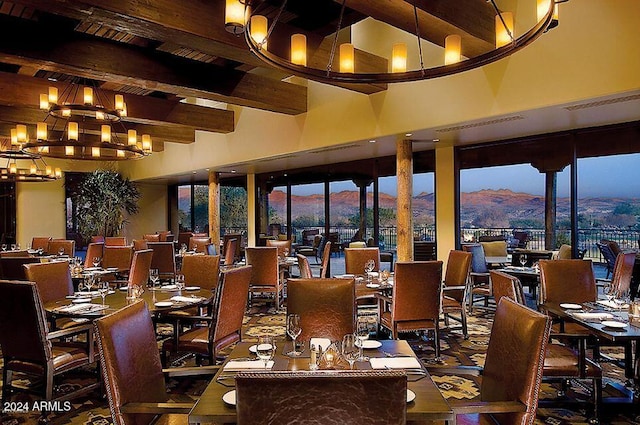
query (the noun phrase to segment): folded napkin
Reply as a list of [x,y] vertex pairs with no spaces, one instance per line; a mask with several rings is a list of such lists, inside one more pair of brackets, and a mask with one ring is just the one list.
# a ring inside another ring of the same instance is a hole
[[395,357],[393,358],[370,358],[370,362],[373,369],[411,369],[422,368],[422,366],[418,360],[414,357]]
[[597,304],[603,305],[610,308],[615,309],[628,309],[630,304],[626,303],[620,306],[617,304],[612,300],[599,300],[598,299]]
[[321,347],[323,352],[324,351],[331,345],[331,340],[327,338],[311,338],[310,342],[310,346],[313,345],[317,347]]
[[[223,368],[223,370],[228,371],[237,371],[255,369],[265,369],[263,360],[230,360]],[[267,369],[271,369],[273,367],[274,361],[270,360],[267,364]]]
[[164,285],[159,289],[166,290],[173,290],[177,289],[177,285],[173,284],[169,284],[171,285]]
[[173,301],[187,303],[201,302],[205,299],[201,297],[196,297],[178,296],[174,296],[170,298]]
[[57,312],[72,313],[79,313],[96,312],[108,308],[108,306],[104,306],[100,304],[73,304],[65,306],[59,307],[53,310]]
[[575,313],[570,313],[574,316],[582,320],[600,320],[609,319],[613,318],[613,315],[609,313],[582,313],[577,312]]

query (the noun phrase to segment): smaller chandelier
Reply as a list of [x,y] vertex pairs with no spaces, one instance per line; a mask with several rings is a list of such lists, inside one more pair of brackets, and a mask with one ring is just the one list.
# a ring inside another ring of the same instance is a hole
[[[9,144],[6,140],[0,141],[0,158],[6,158],[7,162],[4,167],[0,167],[0,183],[5,182],[34,182],[53,181],[62,177],[62,172],[60,168],[48,166],[44,160],[39,156],[28,153],[22,150],[22,145],[19,141],[26,136],[26,126],[22,125],[18,125],[15,129],[11,129],[11,136]],[[30,162],[27,167],[23,165],[26,161]]]
[[113,104],[109,105],[101,91],[97,87],[83,86],[81,92],[79,84],[70,84],[59,97],[57,86],[49,87],[48,93],[40,94],[40,109],[47,111],[47,116],[42,122],[38,122],[36,126],[35,138],[27,139],[22,146],[23,151],[30,154],[65,159],[98,160],[103,161],[134,159],[141,158],[152,153],[152,144],[150,136],[145,134],[138,140],[137,130],[127,130],[121,120],[127,113],[123,95],[116,93]]

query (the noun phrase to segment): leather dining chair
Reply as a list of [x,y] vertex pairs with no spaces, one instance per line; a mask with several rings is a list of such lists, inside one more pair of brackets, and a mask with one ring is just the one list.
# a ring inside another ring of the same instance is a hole
[[484,308],[489,308],[489,299],[493,296],[492,292],[491,281],[483,246],[480,244],[471,244],[469,245],[464,245],[463,250],[472,254],[470,278],[469,299],[469,311],[473,312],[474,303],[477,295],[484,303]]
[[[549,343],[545,355],[543,377],[552,380],[562,379],[563,389],[568,379],[592,379],[592,402],[595,419],[599,417],[600,405],[602,398],[602,369],[598,364],[589,359],[582,357],[580,352],[567,345],[556,343]],[[503,272],[491,270],[491,276],[495,299],[498,303],[502,297],[509,298],[524,306],[525,301],[523,288],[518,278]]]
[[49,241],[51,241],[52,237],[33,237],[31,243],[31,249],[36,250],[42,250],[42,252],[47,252],[48,246]]
[[206,253],[206,246],[211,243],[211,237],[196,237],[194,236],[189,239],[188,249],[192,251],[197,252]]
[[[171,401],[165,385],[165,377],[175,375],[174,372],[184,376],[188,373],[183,370],[163,370],[157,344],[155,329],[148,309],[144,301],[140,300],[104,317],[94,321],[95,336],[98,347],[105,391],[114,425],[149,425],[153,423],[172,424],[187,423],[187,415],[194,405],[194,401],[177,403]],[[198,368],[197,375],[215,373],[218,368]]]
[[105,237],[105,238],[104,242],[105,246],[126,246],[127,244],[126,237],[115,236],[113,237]]
[[149,249],[148,246],[147,241],[143,239],[134,239],[132,242],[134,251],[144,250]]
[[176,264],[174,248],[172,242],[148,242],[147,244],[149,249],[153,250],[153,257],[150,269],[157,269],[161,280],[171,280],[175,279],[176,269]]
[[283,294],[284,283],[281,279],[278,256],[278,249],[275,247],[248,247],[245,252],[246,260],[246,265],[252,265],[252,273],[249,292],[249,300],[252,301],[254,293],[266,293],[274,295],[275,306],[276,310],[280,310],[281,301]]
[[236,241],[235,246],[235,250],[231,252],[233,252],[233,257],[231,263],[226,264],[232,264],[237,261],[241,259],[243,239],[243,235],[240,233],[227,233],[222,236],[223,242],[222,248],[226,258],[227,245],[230,240],[235,239]]
[[366,248],[344,248],[345,262],[345,273],[349,274],[360,275],[364,274],[365,263],[370,259],[374,260],[375,265],[373,271],[377,271],[380,270],[380,252],[378,247],[370,247]]
[[545,354],[550,334],[551,318],[518,303],[504,296],[497,305],[483,369],[468,367],[461,368],[436,366],[429,369],[432,374],[436,372],[440,373],[462,375],[482,375],[480,390],[479,403],[457,405],[463,413],[456,415],[456,423],[467,425],[475,424],[524,425],[532,425],[536,418],[540,386],[543,374]]
[[300,278],[313,278],[313,276],[311,268],[308,259],[305,255],[300,254],[296,254],[296,257],[298,262],[298,266],[300,273]]
[[63,254],[69,257],[75,257],[75,240],[53,239],[49,241],[46,252],[50,255],[59,255],[62,248]]
[[[468,297],[468,290],[470,270],[472,255],[470,252],[451,250],[449,254],[443,283],[442,298],[442,311],[444,315],[445,324],[448,328],[450,318],[460,322],[461,324],[464,339],[468,339],[468,334],[466,312],[466,304]],[[459,318],[451,315],[452,313],[459,313]]]
[[329,278],[329,271],[331,251],[331,242],[327,241],[324,246],[322,253],[322,258],[320,272],[320,276],[318,277],[325,278]]
[[144,234],[143,236],[143,240],[145,240],[148,242],[160,242],[160,235],[156,234]]
[[91,325],[86,324],[67,329],[50,332],[46,322],[46,315],[38,287],[35,283],[2,280],[0,284],[0,341],[4,363],[3,368],[2,405],[11,400],[12,393],[18,389],[13,384],[14,372],[39,378],[44,385],[32,387],[32,390],[41,391],[41,396],[47,402],[69,400],[100,388],[99,379],[77,388],[71,385],[66,389],[73,388],[73,392],[56,392],[57,384],[61,384],[60,380],[70,372],[94,363],[93,336]]
[[300,326],[303,332],[298,336],[297,341],[308,341],[313,337],[328,338],[332,341],[341,341],[344,335],[353,333],[355,329],[356,312],[355,293],[355,279],[336,279],[314,278],[312,279],[290,279],[287,283],[287,314],[298,314],[300,318]]
[[236,248],[238,244],[238,239],[228,239],[224,246],[224,258],[223,260],[224,266],[232,266],[235,262],[236,254]]
[[152,262],[152,258],[154,253],[152,249],[135,251],[131,262],[131,267],[126,281],[117,281],[116,284],[124,284],[129,287],[134,286],[140,286],[144,288],[146,287],[149,279],[149,273]]
[[292,252],[292,241],[288,239],[286,240],[277,240],[270,239],[266,240],[266,247],[278,247],[278,256],[282,257],[290,255]]
[[237,424],[242,425],[283,424],[319,424],[370,425],[401,425],[406,423],[406,374],[402,371],[383,370],[383,371],[364,370],[355,372],[343,371],[339,373],[329,371],[315,372],[240,372],[236,378],[236,398]]
[[[393,295],[391,299],[379,298],[379,324],[390,331],[393,339],[397,339],[399,334],[403,332],[426,331],[433,331],[434,338],[435,357],[438,361],[440,357],[439,334],[439,322],[441,302],[442,261],[433,261],[423,262],[397,262],[393,288]],[[386,302],[390,302],[388,312],[385,306]]]
[[94,243],[89,243],[86,251],[84,265],[85,268],[93,267],[93,258],[98,257],[102,259],[104,251],[104,242],[96,242]]
[[36,263],[40,263],[40,258],[36,257],[0,257],[0,266],[1,278],[7,280],[26,280],[24,264]]
[[105,246],[103,251],[102,266],[104,268],[117,268],[124,271],[125,275],[130,268],[134,252],[132,246]]
[[206,322],[208,326],[200,326],[194,327],[177,336],[177,347],[175,339],[171,338],[164,341],[162,348],[164,365],[168,363],[169,353],[181,352],[196,353],[196,363],[200,366],[202,357],[207,358],[209,365],[215,365],[219,351],[233,344],[242,340],[242,325],[248,297],[249,283],[251,275],[251,266],[243,266],[222,271],[222,277],[217,289],[211,316],[204,316],[196,319]]

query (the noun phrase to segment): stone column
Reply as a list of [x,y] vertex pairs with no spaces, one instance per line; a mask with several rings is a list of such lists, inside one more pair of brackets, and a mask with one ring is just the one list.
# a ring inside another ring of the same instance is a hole
[[397,168],[396,172],[397,180],[397,261],[413,261],[413,219],[412,204],[413,182],[413,167],[412,144],[411,140],[398,140],[396,143]]

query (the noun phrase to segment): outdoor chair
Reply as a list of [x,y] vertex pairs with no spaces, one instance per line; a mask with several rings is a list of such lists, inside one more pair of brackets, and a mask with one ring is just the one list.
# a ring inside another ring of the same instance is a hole
[[609,244],[601,242],[596,242],[596,245],[604,259],[607,271],[606,278],[609,278],[613,272],[615,265],[616,257],[611,248]]
[[[460,322],[464,339],[468,339],[468,335],[466,311],[466,305],[468,297],[470,268],[471,264],[472,254],[468,252],[451,250],[448,257],[443,285],[442,296],[442,311],[444,315],[445,325],[449,328],[449,320],[452,319]],[[452,314],[459,314],[459,316],[452,316]]]
[[487,266],[483,245],[479,244],[472,244],[470,245],[464,245],[463,250],[472,254],[470,278],[471,280],[471,284],[469,292],[469,312],[473,311],[474,304],[477,295],[484,303],[484,308],[489,308],[489,300],[493,297],[489,270]]
[[318,261],[318,256],[320,245],[323,237],[316,233],[309,245],[303,245],[296,247],[296,253],[309,257],[314,257],[317,265]]

